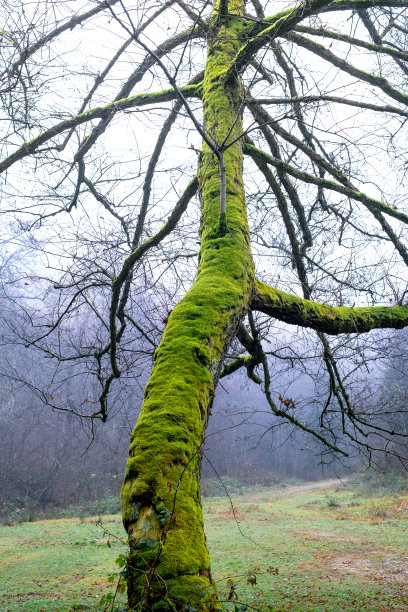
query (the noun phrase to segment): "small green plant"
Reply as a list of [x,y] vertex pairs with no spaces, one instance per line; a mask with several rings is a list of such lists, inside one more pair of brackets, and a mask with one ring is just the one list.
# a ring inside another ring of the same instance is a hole
[[142,551],[153,548],[155,544],[155,540],[153,538],[148,537],[148,538],[141,538],[137,545],[137,548]]
[[171,510],[167,509],[163,509],[165,510],[162,510],[156,515],[153,518],[157,519],[162,525],[166,524],[170,519],[172,515],[172,514]]
[[325,504],[327,508],[336,508],[341,506],[341,504],[333,497],[329,497],[325,499]]
[[127,553],[121,553],[116,557],[115,563],[120,570],[121,571],[115,571],[108,574],[108,582],[117,584],[114,592],[110,592],[102,596],[100,600],[99,606],[103,612],[121,612],[127,609],[122,605],[124,604],[116,603],[116,596],[125,592],[127,587],[128,574],[127,565]]
[[387,472],[380,472],[371,469],[356,474],[353,478],[348,481],[348,486],[367,496],[383,496],[387,495],[408,493],[408,478],[406,474],[402,474],[394,470]]

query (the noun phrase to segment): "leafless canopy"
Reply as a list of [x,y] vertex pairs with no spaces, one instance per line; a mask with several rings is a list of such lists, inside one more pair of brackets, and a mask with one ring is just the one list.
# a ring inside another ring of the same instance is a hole
[[[10,323],[21,342],[37,348],[55,364],[53,379],[39,394],[52,407],[105,421],[109,411],[109,394],[114,386],[149,363],[173,306],[194,280],[198,263],[200,218],[199,197],[203,176],[197,176],[197,155],[203,139],[219,161],[221,184],[221,214],[225,209],[223,178],[224,153],[231,145],[232,124],[221,143],[203,126],[201,94],[212,3],[202,0],[133,1],[11,0],[2,6],[8,14],[1,35],[1,206],[4,217],[4,259],[20,255],[5,292],[20,305],[21,318]],[[242,19],[246,39],[229,70],[242,77],[246,200],[257,279],[286,293],[333,306],[403,305],[407,303],[408,209],[406,124],[408,117],[408,3],[403,0],[308,2],[289,5],[251,0]],[[400,424],[405,406],[387,404],[380,367],[404,344],[393,330],[340,334],[310,328],[291,315],[285,319],[255,299],[223,366],[222,378],[245,366],[252,381],[262,384],[270,407],[277,419],[300,426],[330,449],[346,454],[357,444],[368,453],[384,449],[404,460],[406,428]],[[71,407],[58,400],[52,386],[72,370],[73,361],[99,381],[99,392]],[[302,397],[292,396],[292,383],[299,377],[308,390]],[[220,19],[228,13],[228,1],[219,2]],[[313,394],[318,416],[306,408]],[[77,318],[87,321],[78,336]]]

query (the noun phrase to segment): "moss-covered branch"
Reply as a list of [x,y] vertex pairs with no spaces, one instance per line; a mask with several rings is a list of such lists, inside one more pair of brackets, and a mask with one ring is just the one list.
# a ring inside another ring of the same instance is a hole
[[230,375],[242,367],[246,368],[248,377],[256,383],[260,385],[261,379],[255,373],[255,369],[262,361],[262,352],[260,342],[258,337],[254,338],[253,339],[242,322],[238,328],[237,336],[240,342],[248,351],[251,355],[240,356],[225,365],[220,375],[220,378]]
[[393,7],[401,9],[408,6],[407,0],[335,0],[324,8],[322,12],[345,11],[347,10],[352,11],[360,9],[372,9],[375,7]]
[[347,43],[351,45],[367,49],[374,52],[388,55],[394,58],[402,60],[406,62],[408,61],[408,54],[398,49],[395,49],[386,45],[370,43],[353,37],[323,28],[315,28],[307,26],[297,26],[293,29],[298,33],[308,34],[315,36],[332,39],[338,41]]
[[[387,49],[391,49],[384,44],[382,36],[385,36],[386,32],[381,35],[377,30],[373,22],[370,17],[369,12],[365,9],[361,9],[356,12],[364,25],[372,40],[374,44],[379,46],[379,53],[383,48]],[[408,76],[408,66],[406,62],[408,61],[408,56],[406,53],[404,57],[397,57],[391,53],[395,62],[404,73]],[[390,24],[392,28],[393,23],[389,21],[389,26]],[[392,48],[394,46],[391,42]]]
[[[320,180],[324,178],[324,171],[328,172],[338,181],[347,188],[354,191],[358,191],[345,174],[318,153],[313,145],[313,141],[310,136],[306,128],[302,129],[303,122],[299,122],[301,130],[307,138],[307,143],[297,138],[292,133],[288,132],[277,122],[273,121],[272,117],[259,105],[250,100],[249,105],[255,118],[261,125],[261,129],[265,136],[269,145],[273,144],[269,133],[270,127],[278,134],[297,148],[304,152],[308,157],[318,165],[320,174]],[[408,266],[408,252],[406,248],[385,218],[383,213],[390,214],[390,208],[384,208],[380,211],[378,207],[372,205],[368,199],[364,199],[363,203],[380,224],[383,230],[393,243],[406,265]],[[273,154],[282,162],[280,155],[276,155],[276,146],[271,148]],[[260,158],[254,158],[257,164],[261,163]],[[292,247],[296,260],[296,248]],[[301,277],[303,287],[307,285]],[[309,298],[306,294],[302,297]],[[278,206],[280,200],[277,198]],[[278,169],[278,172],[283,172]]]
[[408,7],[408,3],[407,0],[334,0],[330,6],[326,9],[327,11],[348,10],[367,9],[375,7],[392,7],[399,8]]
[[125,261],[121,271],[114,282],[118,286],[121,284],[136,261],[142,257],[146,251],[159,244],[175,227],[185,210],[192,197],[196,194],[198,187],[198,180],[196,176],[190,182],[186,189],[183,193],[172,212],[167,221],[159,231],[134,250]]
[[327,304],[307,300],[271,287],[257,280],[255,284],[255,293],[252,300],[251,307],[281,321],[333,335],[344,333],[361,333],[380,328],[391,328],[400,329],[408,326],[408,305],[361,307],[349,307],[331,306]]
[[339,57],[326,47],[307,38],[291,32],[285,38],[310,51],[350,75],[379,88],[390,97],[399,102],[408,105],[408,95],[393,87],[385,77],[379,76],[362,70],[354,66],[345,60]]
[[271,156],[250,144],[246,142],[244,152],[254,158],[263,161],[283,170],[288,174],[302,181],[326,188],[335,191],[353,199],[361,202],[382,213],[388,214],[408,225],[408,215],[380,201],[370,197],[363,193],[340,184],[302,171],[283,161]]
[[[104,117],[107,113],[113,116],[117,113],[132,108],[141,107],[153,104],[168,102],[174,100],[178,97],[174,89],[173,88],[162,91],[146,94],[145,93],[136,95],[110,103],[106,105],[94,108],[61,122],[45,131],[41,134],[30,141],[24,143],[22,146],[0,163],[0,174],[16,162],[34,153],[38,148],[49,140],[69,129],[96,119]],[[189,85],[184,87],[180,88],[185,97],[199,97],[200,85]]]
[[198,186],[198,180],[195,176],[180,198],[167,221],[158,232],[132,251],[123,264],[121,271],[113,282],[110,315],[111,358],[112,369],[117,378],[120,374],[116,359],[116,350],[117,340],[116,319],[120,302],[121,291],[124,284],[132,273],[133,268],[136,262],[141,259],[146,252],[160,243],[175,227],[186,209],[188,204],[197,192]]
[[[243,367],[250,371],[254,369],[259,362],[258,360],[251,355],[243,355],[245,356],[240,356],[225,365],[222,371],[221,370],[220,378],[230,375]],[[260,382],[258,379],[256,382]]]
[[263,105],[291,105],[295,103],[327,102],[346,105],[358,108],[366,109],[382,113],[396,114],[404,117],[408,117],[408,111],[394,106],[386,105],[380,105],[372,104],[362,101],[352,100],[336,96],[324,95],[316,94],[318,95],[309,95],[293,97],[267,98],[256,98],[255,103]]
[[330,4],[331,0],[311,0],[301,4],[295,8],[287,10],[277,14],[273,18],[273,23],[250,40],[240,49],[235,57],[231,66],[228,71],[228,78],[230,78],[236,73],[240,73],[246,65],[259,50],[266,45],[270,45],[274,39],[287,33],[298,23],[303,19],[311,15],[318,13],[325,5]]
[[[401,8],[408,7],[408,0],[334,0],[315,10],[312,14],[339,11],[352,11],[360,9],[371,9],[374,7],[392,7]],[[286,9],[286,10],[267,17],[262,16],[256,23],[252,22],[247,24],[246,33],[248,37],[253,37],[265,32],[266,28],[275,23],[284,16],[289,14],[294,9]]]

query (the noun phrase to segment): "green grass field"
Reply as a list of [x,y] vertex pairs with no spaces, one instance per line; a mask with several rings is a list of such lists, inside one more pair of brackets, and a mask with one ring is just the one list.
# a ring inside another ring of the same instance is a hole
[[[256,609],[307,611],[408,611],[408,495],[364,497],[338,484],[321,483],[304,486],[274,488],[234,497],[235,516],[226,497],[205,498],[204,504],[208,542],[212,558],[213,572],[221,597],[227,599],[232,581],[238,601]],[[103,517],[103,524],[108,534],[92,519],[53,520],[0,527],[0,612],[42,611],[47,612],[77,610],[97,610],[100,597],[115,588],[108,580],[108,574],[115,570],[115,560],[119,553],[125,551],[124,533],[118,516]]]

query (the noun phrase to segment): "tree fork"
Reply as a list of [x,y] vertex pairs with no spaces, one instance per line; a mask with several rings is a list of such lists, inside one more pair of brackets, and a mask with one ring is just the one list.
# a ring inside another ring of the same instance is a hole
[[[225,211],[220,215],[220,176],[219,159],[205,142],[200,158],[199,174],[202,210],[200,263],[196,282],[171,313],[161,342],[155,353],[155,362],[145,393],[141,414],[131,438],[130,450],[122,492],[124,524],[129,536],[130,552],[128,566],[128,595],[130,609],[155,611],[182,610],[188,605],[203,611],[214,611],[216,598],[204,533],[199,481],[200,475],[201,449],[213,394],[220,374],[223,357],[247,309],[254,283],[253,263],[250,251],[242,173],[242,139],[238,140],[223,153],[225,168]],[[233,125],[230,136],[231,142],[242,133],[241,113],[243,92],[239,77],[225,82],[226,72],[241,45],[243,0],[229,0],[229,19],[218,20],[219,6],[215,4],[210,26],[214,29],[209,44],[203,88],[204,127],[216,142],[222,142]]]

